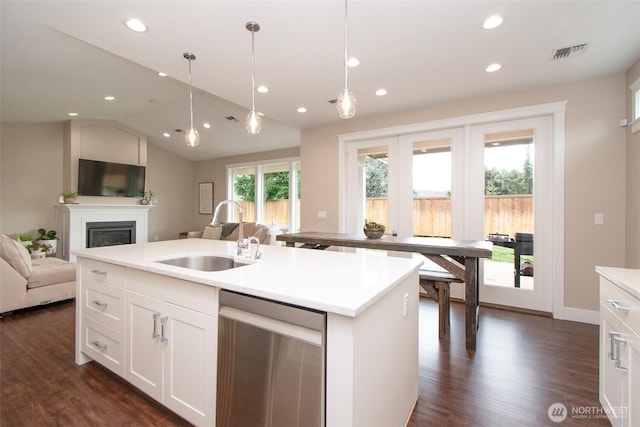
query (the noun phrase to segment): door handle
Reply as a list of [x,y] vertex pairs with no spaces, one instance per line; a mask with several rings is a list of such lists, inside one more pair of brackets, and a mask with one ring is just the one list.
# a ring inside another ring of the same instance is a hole
[[166,343],[169,341],[167,337],[165,335],[165,326],[167,326],[168,320],[168,316],[163,316],[165,317],[160,318],[161,327],[161,331],[160,342],[162,343]]

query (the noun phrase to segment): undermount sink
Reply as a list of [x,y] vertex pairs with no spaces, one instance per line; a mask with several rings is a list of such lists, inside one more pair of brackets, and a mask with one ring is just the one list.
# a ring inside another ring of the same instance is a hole
[[185,256],[157,261],[157,262],[189,269],[203,271],[220,271],[244,266],[249,264],[235,261],[233,258],[211,255],[195,255],[191,256]]

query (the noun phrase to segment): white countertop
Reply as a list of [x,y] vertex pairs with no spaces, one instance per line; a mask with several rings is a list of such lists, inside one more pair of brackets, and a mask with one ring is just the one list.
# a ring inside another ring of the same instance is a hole
[[596,272],[630,294],[634,297],[640,299],[640,269],[634,269],[611,267],[606,267],[596,266]]
[[301,306],[352,317],[356,317],[387,293],[398,283],[418,269],[422,262],[419,258],[400,258],[374,254],[338,252],[262,245],[263,257],[257,261],[235,257],[238,261],[252,263],[246,266],[217,272],[204,272],[158,263],[159,260],[195,254],[234,256],[236,243],[209,239],[182,239],[178,240],[76,250],[72,252],[77,256],[177,278]]

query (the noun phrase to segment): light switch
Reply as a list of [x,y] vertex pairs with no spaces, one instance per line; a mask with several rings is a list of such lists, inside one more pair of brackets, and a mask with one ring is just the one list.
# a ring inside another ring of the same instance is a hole
[[594,213],[594,224],[599,225],[603,225],[604,223],[604,214],[600,213],[596,213],[595,215]]
[[325,211],[317,211],[317,217],[321,219],[326,219],[327,217],[327,212]]

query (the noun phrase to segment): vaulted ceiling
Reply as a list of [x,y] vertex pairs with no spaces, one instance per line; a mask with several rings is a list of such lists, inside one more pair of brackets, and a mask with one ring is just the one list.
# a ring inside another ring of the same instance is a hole
[[[68,112],[78,112],[78,119],[115,120],[148,135],[149,142],[193,160],[299,146],[300,130],[339,121],[335,105],[330,103],[344,86],[344,1],[6,1],[1,1],[1,117],[3,122],[48,122],[69,120]],[[349,86],[357,98],[357,118],[382,114],[512,89],[573,81],[625,70],[640,57],[640,1],[447,1],[353,0],[349,2],[349,56],[357,57],[361,65],[349,69]],[[261,134],[248,136],[243,123],[251,103],[251,33],[244,27],[247,21],[257,21],[262,29],[255,34],[256,84],[269,87],[268,94],[256,93],[256,109],[264,114]],[[201,134],[201,146],[189,149],[176,129],[188,129],[188,64],[182,53],[193,51],[194,121]],[[504,17],[504,24],[493,30],[482,29],[483,20],[495,13]],[[137,34],[122,23],[129,18],[141,19],[149,29]],[[566,58],[552,59],[558,49],[586,44]],[[502,69],[490,74],[484,70],[490,63],[501,63]],[[373,94],[379,87],[387,90],[386,97]],[[306,107],[307,113],[297,113],[298,107]],[[111,102],[103,99],[108,95],[116,97]],[[206,130],[201,123],[208,122],[212,127]]]

